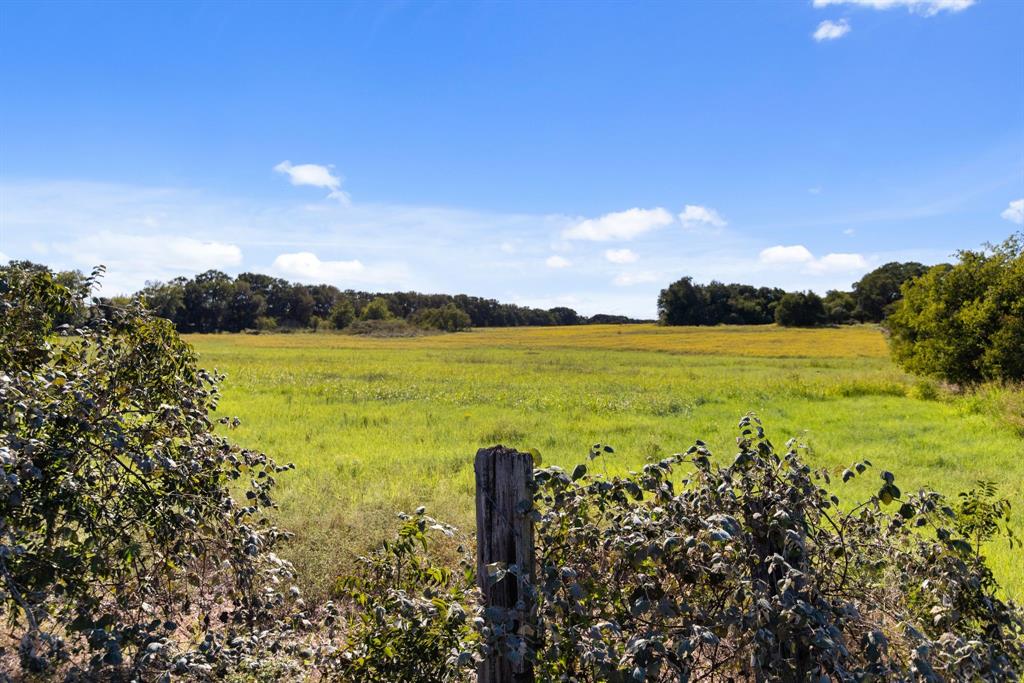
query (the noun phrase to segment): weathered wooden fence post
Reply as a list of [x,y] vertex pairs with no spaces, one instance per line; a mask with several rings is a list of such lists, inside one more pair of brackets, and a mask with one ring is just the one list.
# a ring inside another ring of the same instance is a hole
[[[477,542],[477,568],[478,582],[487,607],[514,611],[520,599],[520,580],[510,572],[497,582],[489,575],[488,564],[505,568],[515,565],[521,575],[533,584],[535,572],[533,522],[529,515],[529,504],[532,500],[533,460],[531,454],[497,446],[478,450],[475,460]],[[535,680],[532,663],[520,658],[510,659],[499,652],[493,652],[478,668],[478,683],[531,683]],[[517,629],[529,614],[529,600],[527,609],[515,617],[512,628]]]

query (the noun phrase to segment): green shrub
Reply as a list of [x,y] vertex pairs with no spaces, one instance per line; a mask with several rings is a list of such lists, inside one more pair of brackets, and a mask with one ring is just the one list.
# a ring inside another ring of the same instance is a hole
[[942,391],[938,383],[926,377],[915,382],[907,391],[907,395],[913,398],[930,401],[939,399],[942,394]]
[[268,316],[261,316],[256,319],[256,329],[260,331],[273,331],[278,328],[278,324],[275,318]]
[[[291,578],[291,567],[271,553],[284,535],[267,520],[276,473],[284,469],[263,454],[238,448],[213,431],[210,415],[217,405],[217,377],[198,368],[193,350],[179,338],[169,321],[151,316],[139,301],[120,306],[94,305],[80,328],[55,327],[61,316],[83,307],[84,292],[66,288],[45,271],[0,267],[0,607],[0,613],[19,645],[17,658],[23,673],[101,680],[127,677],[157,679],[173,670],[200,678],[222,666],[223,647],[211,628],[249,628],[263,623],[284,598],[274,586]],[[191,642],[179,643],[179,621],[188,617]]]
[[429,308],[418,311],[412,317],[411,322],[424,327],[450,332],[464,331],[471,327],[471,319],[467,314],[452,303],[439,308]]
[[330,311],[330,318],[335,328],[340,330],[349,326],[356,319],[355,309],[350,300],[346,298],[340,298]]
[[328,318],[322,318],[313,314],[310,319],[310,326],[313,331],[327,331],[334,330],[335,326],[332,320]]
[[402,319],[389,319],[385,320],[359,320],[352,323],[344,330],[348,334],[383,338],[396,337],[413,337],[425,334],[422,329],[409,323]]
[[391,311],[385,298],[381,297],[376,297],[365,306],[360,315],[360,320],[366,321],[373,320],[389,320],[395,317]]
[[1017,235],[984,251],[961,251],[957,265],[936,266],[904,286],[902,298],[888,319],[891,351],[896,362],[911,372],[934,377],[958,384],[972,384],[989,380],[1024,380],[1024,235]]
[[475,562],[470,556],[463,557],[457,569],[450,569],[429,554],[429,535],[436,534],[453,537],[457,530],[430,518],[421,507],[413,516],[403,515],[397,538],[368,557],[361,558],[362,567],[360,573],[338,580],[338,591],[353,608],[347,627],[345,649],[323,659],[320,669],[329,679],[364,682],[438,683],[467,680],[479,656],[478,637],[470,616],[479,597],[475,579]]
[[[685,453],[646,465],[641,472],[613,478],[591,475],[583,464],[569,474],[557,467],[537,470],[532,511],[536,523],[538,578],[531,586],[516,567],[505,567],[491,579],[521,581],[520,595],[534,596],[517,609],[486,615],[487,648],[533,660],[540,680],[621,681],[739,680],[791,681],[942,680],[1016,681],[1024,670],[1024,615],[1016,605],[1003,601],[979,547],[1007,528],[1008,505],[986,484],[953,505],[936,492],[902,493],[890,472],[882,472],[877,494],[856,505],[841,505],[827,472],[806,466],[794,441],[777,453],[755,417],[741,420],[737,455],[721,463],[699,441]],[[866,473],[871,464],[862,460],[841,474],[843,482]],[[612,449],[596,445],[590,458],[603,457]]]

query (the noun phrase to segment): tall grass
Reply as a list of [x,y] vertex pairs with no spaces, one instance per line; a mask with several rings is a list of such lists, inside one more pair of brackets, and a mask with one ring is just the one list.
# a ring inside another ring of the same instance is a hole
[[[504,329],[407,339],[368,339],[339,335],[222,335],[190,337],[206,366],[227,372],[221,411],[243,419],[231,438],[299,467],[281,478],[281,523],[298,534],[288,553],[303,571],[308,590],[325,592],[354,556],[384,538],[396,512],[426,504],[434,515],[471,530],[473,491],[472,457],[477,448],[496,443],[540,450],[545,462],[569,467],[584,459],[592,442],[611,443],[617,451],[607,462],[610,471],[636,468],[647,460],[684,449],[701,437],[724,459],[732,456],[735,420],[750,409],[761,415],[776,442],[795,435],[811,448],[811,461],[839,472],[853,461],[867,457],[879,468],[894,470],[904,491],[927,486],[954,494],[981,479],[994,480],[1019,509],[1024,499],[1024,440],[1006,411],[1021,394],[1007,389],[957,396],[902,373],[887,358],[881,333],[868,327],[815,330],[763,328],[659,328],[652,326],[596,326],[592,327]],[[999,577],[1013,595],[1024,595],[1024,577],[1010,549],[998,544],[989,549]],[[864,476],[847,485],[858,495],[869,495],[878,482]]]

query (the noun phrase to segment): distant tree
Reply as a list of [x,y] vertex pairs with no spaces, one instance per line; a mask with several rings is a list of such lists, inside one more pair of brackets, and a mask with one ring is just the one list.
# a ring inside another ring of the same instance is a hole
[[266,314],[279,322],[291,320],[290,302],[292,291],[292,284],[283,279],[256,273],[243,273],[238,276],[237,280],[245,281],[249,283],[253,292],[262,295],[266,302]]
[[827,319],[822,298],[813,292],[794,292],[788,293],[782,297],[775,309],[775,320],[779,325],[793,327],[808,327],[823,324]]
[[686,276],[675,282],[661,292],[658,299],[658,305],[659,321],[665,325],[702,325],[703,298],[697,286],[693,284],[692,277]]
[[265,314],[267,307],[265,297],[258,292],[254,292],[250,283],[243,280],[238,280],[233,283],[232,291],[224,315],[223,329],[234,332],[255,328],[257,319]]
[[343,329],[349,326],[355,320],[356,316],[354,307],[350,300],[346,298],[339,298],[334,305],[330,312],[330,318],[336,329]]
[[644,322],[652,322],[631,318],[627,316],[607,314],[596,314],[582,321],[585,324],[634,324]]
[[575,325],[580,323],[580,316],[574,309],[566,307],[557,307],[549,309],[548,313],[555,325]]
[[291,285],[286,297],[287,305],[287,316],[285,319],[288,325],[294,327],[308,327],[314,310],[315,302],[306,285]]
[[902,298],[886,322],[890,332],[890,344],[896,363],[913,372],[936,377],[959,384],[968,384],[988,380],[1024,381],[1024,233],[1020,233],[997,245],[988,245],[984,251],[960,251],[957,264],[934,266],[920,277],[904,284]]
[[185,285],[183,297],[184,308],[183,325],[185,331],[209,333],[224,329],[225,316],[228,302],[234,289],[234,284],[231,278],[222,272],[214,270],[210,270],[196,276]]
[[733,283],[728,285],[715,280],[706,285],[695,284],[691,277],[683,277],[661,292],[658,300],[659,322],[665,325],[767,324],[773,322],[776,305],[785,293],[782,289],[764,287],[758,288],[748,285]]
[[906,282],[923,274],[929,268],[917,262],[889,262],[866,274],[857,282],[853,284],[853,294],[856,304],[855,317],[864,322],[881,322],[889,312],[891,306],[901,297],[901,286]]
[[181,315],[184,309],[184,293],[187,279],[179,277],[166,283],[151,281],[146,283],[144,289],[140,292],[148,309],[156,316],[170,320],[180,327],[182,322]]
[[364,307],[360,315],[360,320],[387,320],[395,317],[388,307],[387,300],[382,297],[376,297]]
[[835,324],[842,324],[851,322],[855,320],[856,301],[853,295],[849,292],[837,290],[829,290],[823,300],[824,309],[829,322]]
[[313,307],[312,314],[327,319],[331,317],[331,312],[336,304],[343,296],[339,289],[333,285],[323,284],[306,287],[313,299]]

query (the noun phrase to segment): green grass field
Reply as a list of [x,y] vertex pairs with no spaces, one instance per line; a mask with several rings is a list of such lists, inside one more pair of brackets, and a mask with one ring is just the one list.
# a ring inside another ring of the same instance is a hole
[[[839,472],[856,459],[869,458],[877,470],[891,469],[904,491],[928,486],[953,495],[980,479],[994,480],[1014,504],[1018,530],[1024,501],[1024,445],[1019,426],[1005,420],[1006,391],[951,397],[897,369],[888,358],[882,333],[871,327],[789,331],[773,327],[659,328],[652,326],[592,326],[568,328],[497,329],[406,339],[371,339],[332,334],[190,336],[205,366],[227,373],[220,412],[243,420],[230,438],[298,467],[280,476],[280,523],[298,535],[285,554],[298,565],[307,588],[320,595],[357,555],[390,534],[396,513],[423,504],[437,517],[472,530],[473,457],[478,447],[497,444],[540,449],[545,463],[569,467],[583,460],[591,443],[609,443],[617,448],[606,464],[610,471],[630,469],[705,439],[716,454],[732,459],[737,418],[751,410],[759,414],[776,444],[794,435],[810,446],[812,463]],[[987,549],[1002,583],[1011,595],[1024,596],[1024,569],[1004,542]],[[851,498],[877,489],[877,474],[838,487],[841,496]]]

